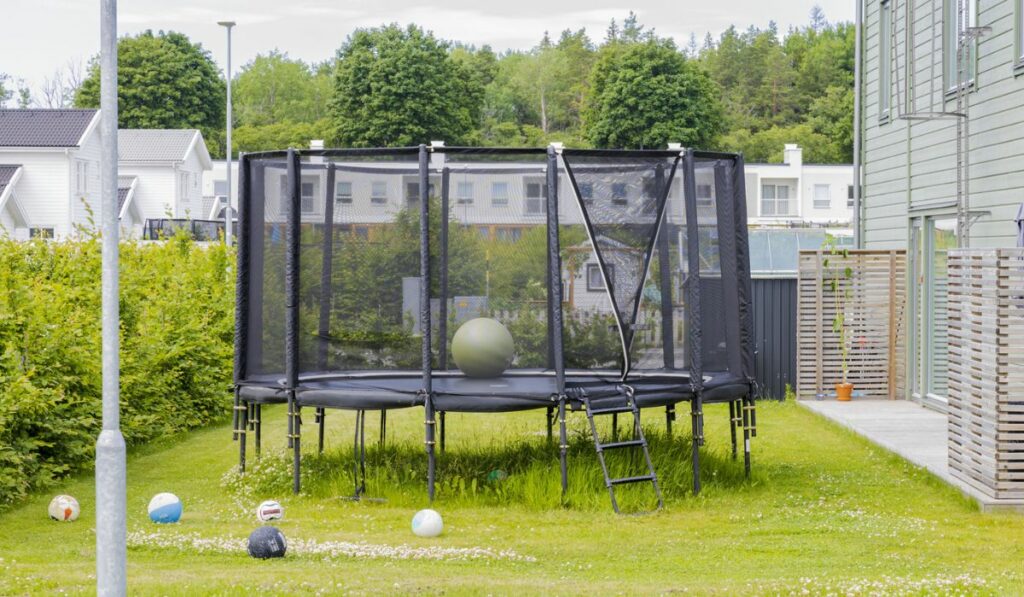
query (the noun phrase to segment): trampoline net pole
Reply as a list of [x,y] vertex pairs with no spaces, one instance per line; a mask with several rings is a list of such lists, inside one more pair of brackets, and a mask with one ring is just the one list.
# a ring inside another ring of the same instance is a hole
[[432,369],[430,293],[429,207],[429,157],[426,145],[420,145],[418,155],[420,226],[420,330],[422,337],[422,392],[424,397],[425,423],[425,442],[428,459],[428,498],[433,501],[435,491],[435,416],[432,397]]
[[300,255],[301,163],[299,154],[293,149],[289,149],[287,163],[288,199],[287,205],[285,279],[286,303],[285,338],[286,342],[285,359],[286,387],[288,395],[290,427],[290,438],[293,450],[293,492],[298,493],[300,489],[300,413],[295,398],[295,391],[298,385],[299,356],[298,351],[299,329]]
[[701,422],[703,377],[702,366],[702,326],[700,304],[701,285],[700,276],[700,265],[699,222],[697,209],[695,159],[693,149],[687,149],[684,158],[684,198],[687,232],[687,304],[689,328],[690,382],[693,396],[691,407],[693,488],[695,494],[700,492],[700,478],[699,447],[702,442],[702,426]]

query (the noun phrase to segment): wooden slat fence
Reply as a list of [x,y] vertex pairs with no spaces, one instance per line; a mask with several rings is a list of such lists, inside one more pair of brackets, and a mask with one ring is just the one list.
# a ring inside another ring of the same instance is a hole
[[[906,323],[906,253],[901,250],[850,250],[846,256],[820,251],[800,251],[798,274],[797,359],[797,396],[801,399],[813,399],[819,396],[833,394],[842,377],[841,354],[838,334],[833,331],[833,322],[837,309],[837,301],[831,287],[831,279],[838,277],[840,284],[849,289],[849,296],[845,300],[848,349],[848,380],[854,384],[855,391],[866,398],[897,398],[903,396]],[[853,272],[848,279],[842,274],[848,266]]]
[[1024,249],[958,249],[949,251],[948,339],[949,384],[948,391],[949,442],[949,465],[951,474],[992,498],[1019,502],[1024,500]]

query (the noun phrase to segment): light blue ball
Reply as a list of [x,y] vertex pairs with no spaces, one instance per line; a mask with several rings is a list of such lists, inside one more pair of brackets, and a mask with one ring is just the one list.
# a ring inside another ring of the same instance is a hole
[[155,523],[163,524],[170,523],[175,523],[179,521],[183,512],[183,508],[181,500],[175,495],[171,493],[160,493],[153,497],[149,503],[148,508],[148,513],[151,520]]

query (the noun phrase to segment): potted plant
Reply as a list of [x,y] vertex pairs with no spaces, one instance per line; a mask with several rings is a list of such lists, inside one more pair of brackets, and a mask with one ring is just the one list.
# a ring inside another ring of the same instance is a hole
[[[833,297],[835,311],[832,322],[833,332],[838,335],[841,363],[841,379],[835,386],[837,401],[851,401],[854,386],[848,379],[848,367],[849,349],[846,310],[851,291],[852,269],[849,264],[849,253],[848,249],[836,247],[834,238],[830,237],[823,248],[828,252],[823,262],[823,268],[828,276],[824,283],[828,285]],[[838,262],[834,268],[829,269],[830,263],[834,259]]]

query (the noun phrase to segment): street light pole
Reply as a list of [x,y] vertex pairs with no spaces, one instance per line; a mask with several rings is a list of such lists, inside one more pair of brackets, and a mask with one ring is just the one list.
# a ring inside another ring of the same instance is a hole
[[124,439],[119,427],[119,238],[117,175],[118,95],[117,64],[117,0],[101,0],[101,104],[100,117],[101,159],[102,305],[102,429],[96,445],[96,553],[97,593],[100,597],[126,595],[126,452]]
[[232,166],[232,87],[231,62],[231,36],[232,28],[237,24],[233,21],[219,21],[218,25],[226,28],[227,34],[227,54],[226,77],[227,88],[226,111],[226,156],[227,204],[225,210],[225,242],[227,246],[231,246],[232,242],[231,220]]

